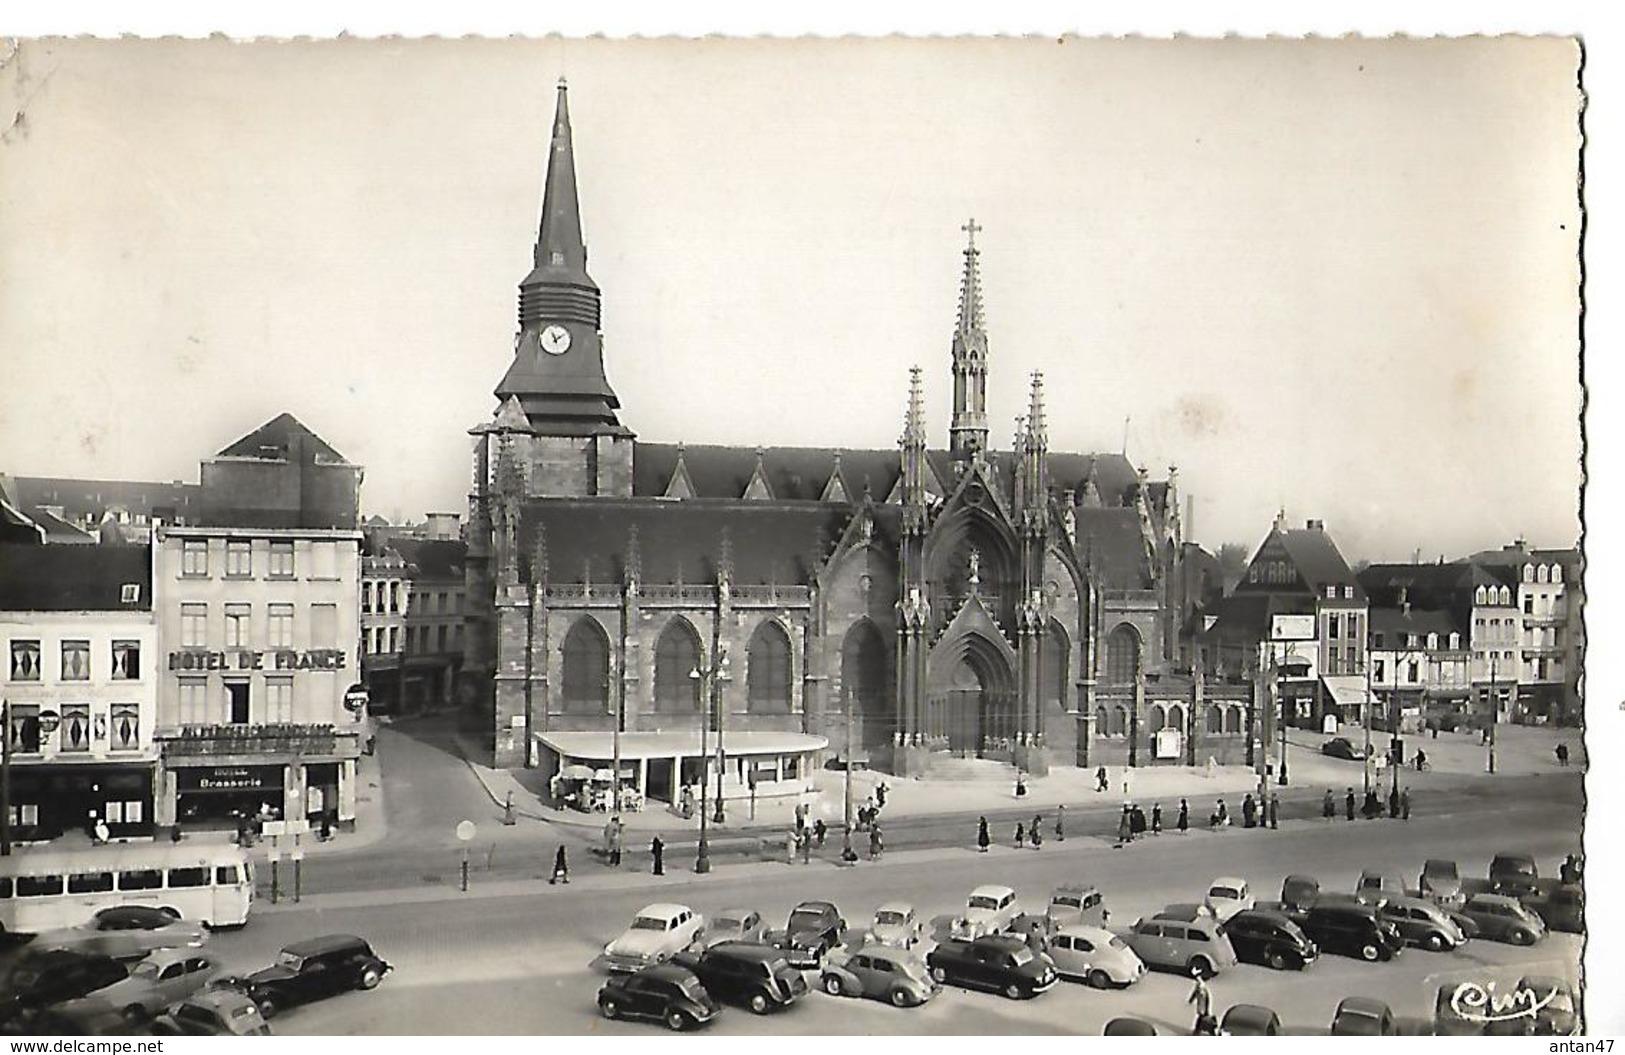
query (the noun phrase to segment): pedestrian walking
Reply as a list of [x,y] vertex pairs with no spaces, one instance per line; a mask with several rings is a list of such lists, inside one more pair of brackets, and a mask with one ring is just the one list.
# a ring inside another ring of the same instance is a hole
[[1366,820],[1373,819],[1381,815],[1383,811],[1378,794],[1375,790],[1367,790],[1361,811]]
[[1118,834],[1118,841],[1121,846],[1132,842],[1133,834],[1130,807],[1125,804],[1119,823]]
[[1328,788],[1324,796],[1322,806],[1322,812],[1324,819],[1331,821],[1335,819],[1336,809],[1333,791]]
[[990,841],[990,835],[987,820],[985,816],[981,816],[978,821],[977,842],[979,852],[984,853],[988,852]]
[[822,818],[817,818],[812,825],[813,837],[818,848],[823,848],[827,833],[827,826]]
[[1416,770],[1419,772],[1425,771],[1428,767],[1426,752],[1422,750],[1418,750],[1414,756]]
[[1057,818],[1055,824],[1055,837],[1058,842],[1064,841],[1065,837],[1064,832],[1064,804],[1057,805]]
[[1195,1006],[1196,1018],[1193,1033],[1198,1034],[1217,1032],[1210,1024],[1212,1013],[1212,997],[1204,979],[1198,973],[1194,980],[1194,985],[1187,1002]]
[[606,855],[610,867],[619,867],[621,862],[621,837],[618,822],[612,818],[605,824],[604,835]]
[[801,853],[802,865],[810,865],[810,854],[812,846],[812,834],[807,828],[803,827],[797,830],[797,838]]
[[1160,835],[1163,826],[1162,811],[1160,803],[1154,804],[1151,817],[1151,833],[1154,835]]
[[1272,792],[1269,797],[1268,808],[1268,821],[1270,829],[1277,830],[1279,822],[1279,799],[1278,794]]
[[1411,808],[1411,800],[1408,788],[1401,791],[1400,798],[1400,814],[1402,819],[1406,821],[1410,820]]
[[787,832],[785,844],[787,864],[793,865],[795,861],[796,852],[799,842],[797,830],[792,828]]
[[1345,811],[1347,820],[1352,822],[1355,818],[1355,807],[1356,799],[1352,787],[1348,787],[1345,798]]
[[1107,791],[1109,786],[1108,773],[1107,768],[1102,765],[1096,770],[1097,793]]
[[555,885],[561,882],[565,884],[569,884],[569,870],[565,846],[561,844],[557,849],[553,871],[550,881],[550,885]]
[[665,875],[663,858],[664,852],[664,843],[658,833],[653,836],[650,847],[653,864],[653,874],[660,877]]
[[883,854],[883,839],[880,827],[877,823],[871,827],[869,835],[869,855],[871,859],[877,859]]
[[1565,767],[1569,766],[1569,749],[1566,743],[1560,743],[1556,745],[1555,752],[1558,763],[1561,767]]
[[875,796],[878,808],[884,808],[886,804],[886,799],[889,791],[889,787],[883,780],[876,785],[875,792]]
[[95,823],[93,831],[94,842],[99,845],[106,845],[110,840],[110,830],[104,819],[98,818]]
[[795,827],[800,830],[806,827],[807,807],[805,803],[798,802],[795,807],[794,812]]
[[1401,807],[1399,790],[1396,786],[1390,790],[1388,807],[1390,819],[1398,819]]
[[1042,820],[1041,816],[1035,815],[1029,830],[1029,836],[1032,847],[1036,850],[1041,848],[1042,842]]
[[1022,823],[1018,822],[1016,826],[1015,835],[1015,845],[1018,850],[1025,846],[1026,838],[1025,827]]
[[1027,788],[1025,780],[1025,774],[1018,770],[1015,780],[1015,786],[1014,793],[1017,798],[1025,797],[1027,793]]
[[1181,798],[1176,824],[1178,831],[1183,835],[1188,831],[1189,821],[1189,809],[1187,799]]
[[1244,798],[1242,809],[1244,821],[1244,827],[1249,829],[1256,826],[1256,805],[1253,796],[1249,793]]

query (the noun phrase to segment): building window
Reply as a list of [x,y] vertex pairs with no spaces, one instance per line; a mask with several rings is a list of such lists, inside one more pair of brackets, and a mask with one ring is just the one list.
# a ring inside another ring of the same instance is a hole
[[337,552],[334,542],[314,542],[311,547],[311,553],[313,566],[311,577],[319,579],[337,579]]
[[1226,709],[1225,726],[1225,732],[1229,734],[1240,734],[1244,731],[1243,726],[1243,710],[1240,706],[1232,705]]
[[398,640],[398,632],[399,628],[395,626],[390,626],[386,628],[386,640],[387,642],[386,653],[392,654],[399,650],[397,648]]
[[[566,636],[563,647],[563,705],[566,712],[604,714],[609,708],[610,667],[609,643],[603,631],[595,619],[587,616],[578,619]],[[443,638],[445,630],[443,625],[440,629]]]
[[1165,709],[1161,703],[1152,703],[1147,716],[1147,731],[1152,737],[1164,727],[1166,720]]
[[337,642],[337,607],[333,604],[312,604],[311,609],[311,646],[315,648],[333,647]]
[[1112,708],[1110,714],[1109,735],[1116,737],[1127,736],[1127,709],[1120,705]]
[[1040,699],[1046,706],[1067,710],[1067,685],[1069,670],[1069,647],[1065,632],[1057,621],[1051,620],[1041,644],[1042,651],[1040,667]]
[[90,677],[90,646],[87,640],[70,640],[61,642],[61,681],[88,681]]
[[1140,670],[1140,642],[1138,633],[1129,625],[1120,625],[1108,636],[1106,652],[1106,682],[1114,684],[1133,684]]
[[375,583],[369,580],[362,583],[361,610],[362,614],[372,614],[374,602],[374,589]]
[[112,672],[111,676],[113,680],[141,680],[140,659],[140,643],[135,641],[114,641],[111,646],[112,664]]
[[1337,595],[1337,586],[1334,584],[1329,584],[1325,586],[1325,597],[1328,599],[1336,599]]
[[250,722],[250,683],[246,681],[234,681],[224,683],[227,694],[227,719],[230,724],[245,725]]
[[1339,614],[1333,613],[1327,616],[1327,637],[1330,639],[1336,639],[1342,637],[1342,618]]
[[1420,675],[1419,664],[1415,659],[1408,662],[1407,677],[1407,681],[1412,684],[1418,683]]
[[109,734],[112,750],[119,751],[136,750],[140,748],[140,706],[133,703],[114,703],[110,709],[110,727]]
[[181,679],[179,683],[180,724],[185,725],[199,725],[212,724],[215,716],[210,713],[207,694],[208,685],[205,679]]
[[1381,658],[1377,658],[1373,660],[1373,679],[1378,682],[1384,681],[1385,676],[1385,660]]
[[11,704],[8,709],[10,718],[11,751],[19,753],[38,753],[41,749],[41,733],[39,717],[40,709],[38,705],[30,704]]
[[700,666],[700,651],[697,637],[687,621],[680,617],[673,620],[662,633],[656,647],[654,708],[659,712],[698,713],[701,709],[701,687],[703,679],[689,677]]
[[770,620],[762,623],[754,633],[747,649],[747,673],[748,707],[752,712],[787,713],[792,707],[792,680],[790,643],[782,627]]
[[202,603],[183,603],[181,607],[181,646],[191,648],[205,647],[207,643],[207,605]]
[[268,647],[288,649],[293,647],[293,634],[294,606],[290,604],[271,604],[268,608]]
[[1429,632],[1427,639],[1427,643],[1426,647],[1430,650],[1436,650],[1438,647],[1438,636],[1436,632]]
[[437,626],[437,652],[444,653],[448,651],[448,627],[444,624]]
[[1487,595],[1487,591],[1485,587],[1481,585],[1475,589],[1475,603],[1480,605],[1488,603]]
[[12,640],[11,645],[11,654],[10,677],[11,681],[27,681],[36,682],[41,680],[41,646],[39,640]]
[[1561,565],[1553,565],[1551,569],[1551,583],[1561,583],[1563,580],[1563,570]]
[[281,678],[273,678],[266,681],[265,721],[269,723],[291,723],[293,719],[293,684],[291,679]]
[[59,740],[59,750],[65,753],[83,753],[89,751],[91,738],[91,726],[90,705],[85,703],[63,705],[61,712],[61,720]]
[[388,612],[391,614],[398,614],[400,610],[400,583],[397,581],[391,581],[388,585]]
[[1499,591],[1499,602],[1502,606],[1511,604],[1511,595],[1508,587],[1502,586]]
[[226,604],[225,609],[225,647],[230,648],[247,648],[250,641],[250,606],[246,604]]
[[226,544],[226,557],[225,576],[233,578],[246,578],[252,575],[252,561],[251,546],[249,540],[228,540]]
[[292,541],[274,540],[270,542],[269,553],[268,576],[275,578],[291,578],[294,574],[294,545]]
[[182,569],[181,573],[183,577],[208,577],[208,543],[206,539],[185,539],[182,544]]

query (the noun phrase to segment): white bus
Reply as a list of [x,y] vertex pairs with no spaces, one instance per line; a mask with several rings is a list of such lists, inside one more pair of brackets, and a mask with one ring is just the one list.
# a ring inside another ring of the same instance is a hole
[[187,843],[135,843],[68,849],[40,846],[21,848],[0,859],[0,925],[7,931],[30,932],[81,925],[102,908],[123,905],[148,905],[212,927],[237,926],[246,923],[254,895],[254,874],[251,860],[242,848],[229,844]]

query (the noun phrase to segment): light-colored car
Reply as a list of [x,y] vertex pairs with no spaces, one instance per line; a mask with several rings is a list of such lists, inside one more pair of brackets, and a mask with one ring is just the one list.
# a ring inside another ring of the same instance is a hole
[[1056,928],[1077,924],[1104,927],[1111,914],[1104,904],[1103,894],[1092,884],[1067,884],[1058,887],[1053,891],[1045,914]]
[[765,928],[759,913],[749,909],[735,908],[722,910],[713,916],[705,929],[704,942],[707,948],[725,941],[741,941],[761,944],[765,939]]
[[1182,974],[1209,977],[1237,963],[1235,950],[1214,919],[1202,917],[1187,921],[1154,918],[1139,920],[1125,937],[1126,943],[1148,966],[1174,970]]
[[953,937],[962,940],[973,940],[979,937],[1004,933],[1022,912],[1014,889],[1001,885],[981,885],[972,890],[967,900],[966,909],[954,923]]
[[1456,861],[1445,859],[1427,859],[1418,878],[1418,887],[1421,896],[1431,899],[1452,910],[1459,910],[1466,900],[1461,877]]
[[704,917],[683,904],[657,903],[645,907],[637,913],[626,931],[605,946],[603,952],[594,962],[594,967],[609,971],[633,971],[667,960],[677,952],[702,947],[706,929]]
[[213,953],[195,949],[168,949],[156,951],[132,966],[127,978],[103,989],[97,995],[120,1009],[128,1020],[137,1023],[154,1017],[165,1008],[181,1001],[207,986],[222,973],[221,963]]
[[1470,897],[1460,913],[1479,926],[1479,934],[1485,939],[1519,945],[1532,945],[1546,935],[1546,928],[1541,918],[1512,897],[1493,894],[1475,894]]
[[1381,917],[1395,924],[1406,941],[1435,952],[1455,949],[1464,944],[1469,937],[1440,905],[1432,901],[1415,897],[1402,896],[1389,898],[1377,909]]
[[64,948],[121,959],[138,959],[158,949],[175,948],[198,948],[206,943],[208,935],[202,923],[180,919],[158,907],[143,905],[121,905],[101,909],[82,925],[38,933],[32,945],[37,948]]
[[1407,892],[1402,878],[1396,874],[1367,870],[1362,872],[1354,891],[1354,895],[1361,903],[1373,906],[1379,906],[1390,899],[1407,897]]
[[154,1032],[164,1034],[218,1036],[243,1036],[270,1035],[272,1031],[256,1004],[246,994],[234,989],[212,988],[199,991],[161,1015],[152,1023]]
[[1123,939],[1100,927],[1076,924],[1062,928],[1050,938],[1048,953],[1058,973],[1065,977],[1081,978],[1094,988],[1123,987],[1138,981],[1146,972],[1145,964]]
[[901,949],[912,949],[923,937],[923,923],[918,917],[913,905],[900,901],[883,904],[877,910],[867,936],[869,943],[883,945]]
[[1222,922],[1241,911],[1256,907],[1256,900],[1244,878],[1229,876],[1222,876],[1213,880],[1204,898],[1204,903],[1216,919]]
[[861,996],[886,1001],[898,1007],[915,1007],[932,1000],[940,991],[940,984],[932,978],[924,962],[914,953],[883,945],[867,945],[851,955],[836,953],[826,960],[820,972],[820,985],[830,995]]

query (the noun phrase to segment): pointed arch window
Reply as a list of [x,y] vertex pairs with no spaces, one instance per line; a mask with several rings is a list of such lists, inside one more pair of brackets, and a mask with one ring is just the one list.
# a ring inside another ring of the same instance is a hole
[[1227,708],[1225,714],[1225,733],[1230,734],[1239,734],[1243,732],[1243,711],[1241,707],[1233,705]]
[[1175,704],[1169,707],[1167,714],[1166,727],[1183,733],[1185,726],[1185,715],[1181,705]]
[[1127,735],[1127,709],[1120,705],[1112,708],[1110,718],[1110,728],[1109,735],[1119,737]]
[[1501,586],[1499,593],[1499,600],[1501,605],[1509,605],[1511,602],[1511,596],[1510,589],[1505,586]]
[[1475,592],[1475,603],[1482,605],[1488,603],[1487,598],[1487,592],[1485,586],[1479,585]]
[[1223,709],[1217,704],[1209,704],[1207,711],[1206,731],[1210,734],[1223,734]]
[[887,686],[885,646],[874,624],[865,619],[858,622],[847,632],[842,647],[842,686],[841,699],[835,702],[836,708],[843,710],[851,703],[858,713],[883,712]]
[[604,713],[609,710],[610,696],[609,642],[600,625],[589,615],[577,621],[566,636],[563,648],[563,705],[566,713]]
[[1107,640],[1105,681],[1112,684],[1133,684],[1140,670],[1140,637],[1133,627],[1123,624],[1112,631]]
[[748,709],[753,712],[766,713],[788,713],[791,708],[791,669],[789,640],[782,627],[772,620],[766,620],[760,625],[752,636],[747,651],[747,689]]
[[1040,670],[1040,699],[1045,706],[1067,711],[1067,684],[1069,673],[1069,643],[1064,630],[1057,621],[1051,620],[1041,645],[1042,651]]
[[690,673],[700,667],[700,651],[697,636],[685,620],[678,618],[668,625],[657,642],[656,652],[654,709],[661,712],[674,713],[700,713],[700,697],[702,679],[689,677]]
[[1148,733],[1153,735],[1163,729],[1166,723],[1166,714],[1163,704],[1157,703],[1150,707],[1148,716],[1147,729]]
[[1107,708],[1102,705],[1097,707],[1096,716],[1096,734],[1099,736],[1105,736],[1110,735],[1109,730],[1109,714]]

